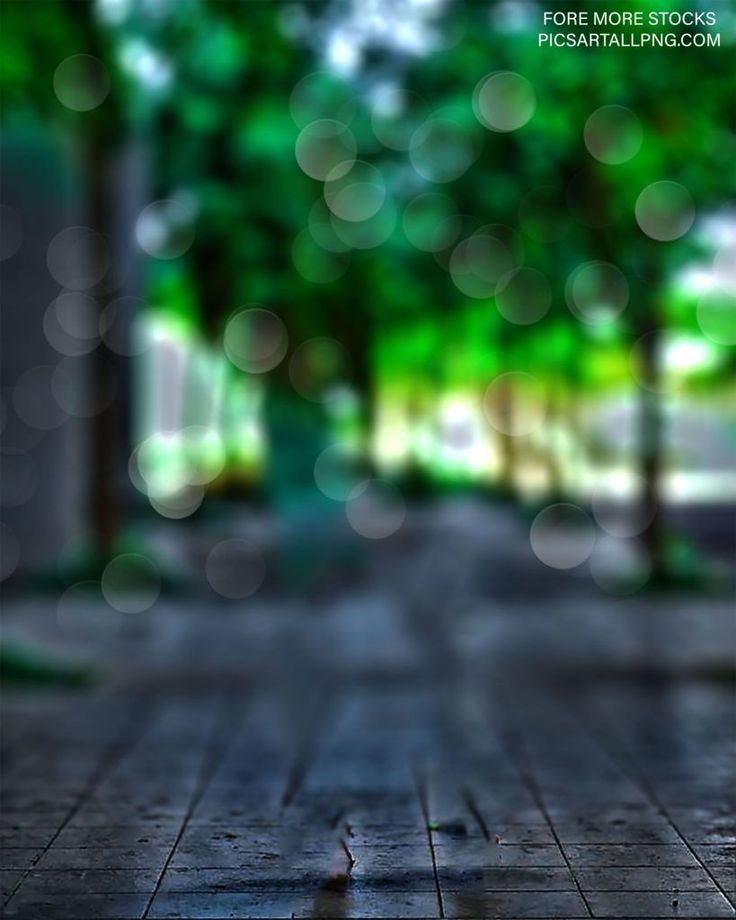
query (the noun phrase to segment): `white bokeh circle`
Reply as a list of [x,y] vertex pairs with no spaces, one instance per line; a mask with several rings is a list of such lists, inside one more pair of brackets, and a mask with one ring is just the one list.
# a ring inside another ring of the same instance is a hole
[[508,321],[518,325],[529,325],[539,321],[548,313],[552,303],[552,290],[549,280],[538,270],[529,267],[515,268],[502,276],[495,289],[495,300],[499,313]]
[[382,479],[372,478],[356,486],[348,495],[345,507],[346,518],[351,528],[359,535],[365,538],[375,540],[388,538],[399,530],[406,518],[406,506],[400,491],[391,483]]
[[71,226],[62,230],[54,236],[47,248],[46,259],[49,272],[57,284],[70,291],[83,291],[92,288],[103,280],[111,266],[111,256],[108,244],[104,237],[90,228],[81,226]]
[[350,169],[356,158],[357,144],[353,135],[346,125],[334,119],[320,119],[305,126],[300,133],[295,144],[295,157],[300,168],[307,176],[324,182],[331,174],[334,180]]
[[187,201],[171,198],[152,202],[141,211],[135,224],[135,236],[140,248],[149,255],[160,260],[170,260],[180,257],[190,248],[195,239],[194,210]]
[[603,261],[589,261],[578,266],[569,275],[565,288],[566,301],[572,313],[583,322],[590,325],[596,325],[613,321],[627,308],[630,296],[630,288],[627,278],[617,266]]
[[53,88],[58,101],[67,108],[77,112],[87,112],[97,108],[106,100],[110,90],[110,78],[106,66],[97,58],[88,54],[75,54],[64,59],[56,68],[53,79]]
[[590,558],[596,541],[595,528],[590,518],[582,508],[570,503],[558,503],[549,506],[539,512],[532,523],[530,531],[530,541],[533,552],[539,560],[549,567],[563,570],[577,567]]
[[117,556],[108,563],[103,572],[101,579],[102,593],[110,606],[122,613],[136,614],[141,613],[151,608],[158,598],[161,588],[161,579],[158,569],[150,559],[138,553],[125,553]]
[[486,76],[476,85],[473,95],[473,108],[478,120],[489,129],[498,132],[511,132],[524,126],[534,115],[536,108],[536,94],[532,85],[524,76],[511,71],[500,71]]
[[234,313],[227,322],[223,337],[224,349],[231,362],[241,369],[249,373],[265,373],[276,367],[285,357],[288,347],[288,336],[283,322],[276,314],[259,305],[247,305]]
[[322,494],[334,501],[344,502],[361,486],[369,480],[368,466],[362,453],[349,445],[338,443],[325,448],[318,456],[314,466],[314,475],[315,483]]
[[628,108],[618,105],[606,105],[595,110],[586,121],[583,133],[585,145],[592,156],[607,165],[619,165],[632,159],[640,151],[643,140],[643,129],[639,118]]
[[589,561],[591,575],[596,584],[605,592],[614,595],[629,595],[641,589],[649,580],[652,570],[651,562],[643,545],[635,539],[624,539],[606,535],[598,539]]
[[640,229],[649,237],[658,241],[671,241],[681,238],[689,231],[695,221],[695,205],[691,194],[684,186],[674,181],[662,180],[648,185],[638,196],[635,207],[635,216]]
[[509,436],[526,436],[537,430],[544,422],[546,414],[546,402],[544,389],[540,381],[534,376],[526,372],[512,371],[497,376],[488,386],[483,396],[483,409],[486,419],[496,431]]

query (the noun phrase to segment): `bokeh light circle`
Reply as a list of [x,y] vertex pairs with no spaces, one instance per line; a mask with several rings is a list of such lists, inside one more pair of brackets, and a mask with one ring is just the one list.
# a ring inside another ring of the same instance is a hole
[[89,353],[98,345],[98,307],[95,299],[79,292],[67,292],[58,297],[48,305],[43,318],[43,329],[46,340],[58,353],[67,356],[77,356]]
[[99,107],[106,99],[110,90],[110,77],[104,64],[94,56],[87,54],[75,54],[64,59],[56,68],[53,79],[53,86],[56,97],[66,108],[78,112],[87,112]]
[[522,128],[533,116],[536,109],[536,95],[532,84],[524,77],[517,73],[509,71],[501,71],[486,76],[476,85],[473,95],[473,108],[478,120],[489,129],[499,132],[509,132]]
[[150,559],[138,553],[125,553],[117,556],[108,563],[103,572],[101,580],[102,593],[110,606],[122,613],[136,614],[141,613],[151,608],[158,598],[161,588],[161,579],[158,569]]
[[467,296],[479,299],[493,297],[499,280],[513,268],[515,263],[512,253],[504,243],[496,238],[479,232],[458,243],[450,256],[449,269],[453,282],[459,290]]
[[375,540],[388,538],[397,532],[403,524],[406,514],[406,506],[402,495],[394,485],[383,479],[373,478],[356,486],[348,495],[345,507],[346,518],[351,528],[362,537]]
[[204,489],[197,485],[187,485],[171,494],[163,495],[149,494],[148,496],[151,507],[161,516],[173,520],[179,520],[190,516],[198,510],[204,499]]
[[649,237],[658,241],[670,241],[681,238],[689,231],[695,219],[695,206],[691,193],[682,185],[674,181],[664,180],[649,184],[638,196],[635,207],[635,216],[640,229]]
[[544,388],[537,378],[525,372],[511,371],[498,376],[488,385],[483,398],[483,410],[488,423],[497,431],[508,436],[524,436],[532,433],[543,424],[546,413]]
[[162,431],[153,434],[146,438],[134,449],[129,460],[128,473],[132,483],[142,493],[159,501],[167,501],[187,486],[189,470],[182,451],[178,432]]
[[319,490],[329,499],[341,502],[347,501],[350,495],[369,480],[370,476],[364,454],[350,445],[338,443],[325,448],[318,456],[314,466],[314,480]]
[[266,575],[265,561],[259,547],[250,541],[238,538],[232,538],[217,543],[208,554],[205,567],[206,578],[212,589],[223,597],[234,600],[249,597],[261,587]]
[[607,105],[599,108],[591,114],[586,122],[583,133],[585,145],[592,156],[601,162],[610,165],[619,165],[632,159],[640,151],[643,140],[643,129],[639,118],[628,108],[618,105]]
[[328,208],[336,217],[344,221],[364,221],[375,215],[380,209],[386,199],[386,187],[379,169],[364,161],[356,160],[346,172],[341,165],[330,172],[326,178],[324,188],[324,198]]
[[140,248],[149,255],[160,260],[170,260],[180,257],[190,248],[195,238],[194,209],[188,202],[174,198],[152,202],[142,210],[137,219],[135,227],[135,236]]
[[285,357],[288,347],[288,336],[282,320],[274,313],[258,305],[249,305],[237,311],[228,321],[224,333],[224,349],[231,362],[241,369],[249,373],[265,373],[276,367]]
[[218,430],[212,427],[201,425],[192,425],[184,428],[179,434],[179,441],[182,459],[184,465],[187,485],[205,485],[213,481],[223,471],[226,461],[226,452],[223,440]]
[[653,519],[656,512],[656,508],[648,508],[641,499],[644,492],[644,483],[640,476],[629,476],[625,495],[620,488],[617,495],[596,488],[591,497],[591,511],[598,526],[610,536],[618,538],[627,538],[636,536],[646,531]]
[[55,235],[49,244],[46,256],[47,266],[50,274],[59,285],[71,291],[81,291],[89,289],[100,283],[107,273],[112,262],[108,245],[104,237],[89,228],[80,226],[73,226],[64,229]]
[[338,238],[353,249],[364,250],[375,248],[383,244],[393,233],[397,223],[398,215],[397,208],[391,199],[387,197],[380,209],[371,217],[362,221],[345,221],[332,214],[331,223]]
[[549,311],[552,301],[552,290],[549,280],[540,272],[533,268],[523,267],[506,273],[500,280],[495,291],[495,300],[499,313],[508,321],[518,325],[530,325],[542,319]]
[[105,307],[99,319],[99,330],[102,340],[110,351],[121,356],[130,357],[140,355],[150,347],[150,339],[146,336],[144,327],[147,302],[141,298],[130,295],[112,299]]
[[530,539],[532,550],[539,560],[549,567],[557,569],[568,569],[575,568],[590,558],[596,539],[595,527],[589,516],[578,506],[568,503],[560,503],[551,505],[539,512],[531,526]]
[[333,181],[349,170],[355,160],[357,149],[357,144],[353,135],[346,125],[334,119],[320,119],[309,124],[300,132],[295,145],[295,156],[298,164],[304,173],[314,179],[325,181],[331,174]]
[[289,377],[297,393],[306,399],[316,402],[325,402],[336,396],[339,392],[338,388],[347,381],[350,373],[350,359],[344,347],[336,340],[324,337],[317,337],[301,343],[294,351],[289,363]]
[[641,589],[649,580],[652,570],[651,561],[644,547],[639,541],[631,539],[623,539],[612,536],[603,536],[598,539],[591,555],[589,564],[591,575],[596,584],[605,592],[614,595],[629,595]]
[[715,288],[701,295],[698,301],[696,311],[697,322],[704,335],[713,342],[719,345],[728,346],[736,346],[736,293],[732,290]]
[[441,113],[430,116],[412,135],[409,151],[410,160],[417,173],[428,182],[446,183],[456,180],[472,166],[480,154],[482,143],[476,132],[467,126],[460,119]]
[[591,325],[610,322],[618,317],[627,307],[630,295],[630,287],[625,275],[619,268],[612,264],[600,261],[590,261],[579,266],[571,272],[566,284],[565,292],[566,300],[571,311],[582,321]]
[[98,309],[96,300],[91,296],[76,292],[68,292],[60,295],[54,302],[55,310],[60,325],[65,332],[78,339],[86,339],[96,341],[98,337]]

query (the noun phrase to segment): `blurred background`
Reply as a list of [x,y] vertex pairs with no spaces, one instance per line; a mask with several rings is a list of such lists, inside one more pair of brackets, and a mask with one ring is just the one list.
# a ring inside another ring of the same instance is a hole
[[[539,49],[541,6],[532,0],[463,3],[450,0],[267,2],[140,0],[19,3],[3,4],[2,277],[2,578],[10,607],[3,653],[9,675],[37,675],[104,662],[120,629],[147,630],[161,600],[247,614],[270,599],[326,605],[358,598],[358,573],[390,594],[388,563],[422,581],[417,544],[430,532],[461,573],[445,598],[450,609],[468,595],[488,604],[538,591],[552,607],[567,597],[645,605],[665,592],[695,610],[733,586],[734,406],[732,383],[736,282],[733,68],[736,16],[730,2],[715,3],[720,47],[634,50]],[[391,656],[380,602],[360,619],[361,641]],[[466,536],[483,559],[480,574],[467,564]]]
[[[633,592],[659,581],[708,585],[727,577],[732,548],[733,370],[736,214],[734,210],[733,7],[716,3],[721,48],[644,50],[537,49],[542,11],[533,0],[465,4],[440,0],[293,3],[100,0],[3,4],[3,446],[2,573],[9,586],[101,580],[109,600],[129,584],[206,579],[217,594],[242,549],[254,577],[235,591],[242,598],[256,592],[265,573],[258,547],[221,546],[204,567],[182,567],[165,548],[218,518],[269,521],[310,542],[311,522],[346,521],[350,546],[399,533],[409,504],[460,495],[513,505],[530,526],[531,549],[542,565],[592,576],[602,592]],[[319,577],[318,565],[305,564],[304,578]]]
[[[630,2],[639,11],[716,10],[720,47],[621,49],[538,48],[542,5],[534,0],[229,0],[6,0],[2,5],[2,481],[3,677],[9,684],[10,807],[19,829],[41,812],[51,826],[62,815],[59,788],[76,795],[130,690],[163,710],[150,744],[167,746],[152,770],[193,770],[213,691],[235,707],[265,697],[264,757],[244,747],[264,797],[276,782],[274,733],[282,729],[297,753],[280,802],[292,803],[319,749],[313,792],[413,789],[408,763],[480,750],[483,723],[534,734],[558,789],[581,763],[572,734],[549,715],[545,680],[622,717],[636,750],[705,809],[728,788],[733,641],[736,268],[735,11],[731,0]],[[177,785],[172,822],[194,808]],[[147,777],[129,795],[155,797]],[[35,776],[39,793],[18,793]]]

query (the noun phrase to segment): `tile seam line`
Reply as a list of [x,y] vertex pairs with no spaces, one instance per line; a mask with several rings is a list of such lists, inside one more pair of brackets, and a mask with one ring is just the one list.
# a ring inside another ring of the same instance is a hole
[[[148,703],[144,694],[140,693],[135,695],[129,706],[130,710],[122,720],[122,724],[111,740],[104,748],[97,765],[76,801],[47,844],[43,847],[3,902],[2,910],[5,911],[28,877],[64,830],[94,793],[104,778],[108,769],[128,751],[142,737],[150,717],[151,707]],[[145,715],[141,725],[137,725],[133,717],[138,714],[138,707],[142,704]],[[126,733],[131,722],[136,730]]]
[[[225,690],[219,702],[220,711],[215,718],[210,737],[205,745],[195,787],[193,791],[185,814],[178,832],[154,886],[140,920],[147,920],[154,901],[160,890],[162,882],[192,816],[216,770],[235,741],[235,732],[230,732],[233,720],[241,725],[246,713],[240,713],[235,721],[230,714],[229,695]],[[226,740],[230,731],[229,741],[222,742],[223,736]]]
[[429,847],[439,911],[439,917],[444,920],[445,916],[443,896],[438,872],[435,848],[432,838],[432,832],[430,826],[430,819],[428,802],[427,797],[426,778],[423,778],[417,770],[414,771],[414,777],[416,790],[424,820],[428,845]]
[[[571,705],[571,711],[575,713],[576,720],[584,732],[593,739],[614,765],[637,784],[649,800],[658,810],[671,826],[681,841],[717,889],[732,911],[736,911],[736,898],[730,895],[717,879],[673,820],[669,812],[661,802],[648,778],[641,767],[635,754],[631,755],[633,766],[629,766],[614,754],[608,745],[589,724],[577,706]],[[613,729],[618,737],[623,737],[617,725],[613,724],[610,719],[605,718],[609,728]]]
[[[509,756],[524,784],[529,791],[537,807],[543,815],[560,854],[575,884],[577,891],[585,906],[589,917],[594,917],[591,907],[566,852],[563,847],[548,811],[538,784],[532,773],[526,753],[522,748],[523,740],[517,740],[507,734],[505,746]],[[492,684],[497,698],[503,702],[503,693],[496,684]],[[498,738],[500,733],[494,732]],[[503,741],[503,735],[498,740]]]

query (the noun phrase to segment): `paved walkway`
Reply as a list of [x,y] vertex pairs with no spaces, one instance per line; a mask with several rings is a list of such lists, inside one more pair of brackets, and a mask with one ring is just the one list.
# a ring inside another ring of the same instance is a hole
[[[357,545],[335,523],[303,544],[284,535],[267,550],[270,578],[248,603],[221,603],[195,582],[182,598],[169,595],[96,647],[58,628],[55,599],[9,599],[5,637],[32,635],[61,654],[94,656],[104,677],[87,689],[5,693],[2,881],[8,919],[377,917],[556,918],[734,917],[735,886],[733,693],[720,671],[733,660],[733,621],[727,602],[677,597],[610,599],[580,576],[553,573],[534,561],[518,521],[486,506],[450,506],[412,514],[396,538]],[[198,572],[211,535],[202,527],[188,542],[171,544],[183,571]]]

